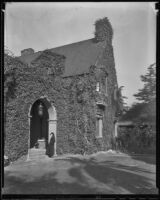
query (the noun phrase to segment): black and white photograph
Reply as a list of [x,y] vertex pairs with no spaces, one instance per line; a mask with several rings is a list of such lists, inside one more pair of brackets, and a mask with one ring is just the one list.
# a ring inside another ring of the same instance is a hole
[[4,181],[2,195],[63,195],[67,194],[76,195],[107,195],[114,194],[118,195],[125,194],[158,194],[158,188],[156,184],[156,51],[157,11],[154,2],[38,2],[9,2],[5,4],[4,17],[4,141],[3,149]]

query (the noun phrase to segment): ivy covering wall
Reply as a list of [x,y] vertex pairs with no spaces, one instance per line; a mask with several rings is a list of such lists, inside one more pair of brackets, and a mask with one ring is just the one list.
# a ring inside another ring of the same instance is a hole
[[[62,77],[65,69],[65,56],[56,54],[48,50],[45,51],[29,65],[22,64],[19,60],[15,67],[15,78],[16,82],[14,94],[14,98],[7,103],[6,124],[5,154],[12,160],[15,160],[23,155],[26,155],[28,151],[29,135],[29,121],[28,117],[30,108],[36,100],[42,96],[46,96],[51,101],[55,107],[57,112],[57,154],[73,153],[90,154],[101,150],[105,150],[112,148],[112,144],[114,128],[114,119],[117,108],[116,107],[117,104],[113,101],[114,89],[117,82],[113,52],[113,48],[109,39],[107,40],[103,52],[99,57],[95,66],[90,66],[89,72],[85,74],[69,77]],[[103,109],[103,138],[96,138],[96,120],[97,111],[99,108],[96,103],[101,97],[104,101],[106,106]],[[96,92],[96,85],[97,81],[101,81],[108,75],[107,94],[101,93]]]

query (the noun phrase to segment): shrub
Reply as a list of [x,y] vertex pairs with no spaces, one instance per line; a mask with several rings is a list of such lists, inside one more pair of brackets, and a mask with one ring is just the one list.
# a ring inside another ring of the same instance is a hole
[[84,153],[84,149],[78,147],[74,150],[74,154],[79,154],[83,155]]
[[156,136],[155,131],[152,127],[148,125],[136,124],[136,126],[131,128],[125,127],[119,129],[118,137],[116,139],[116,144],[115,146],[121,151],[125,152],[144,153],[155,153],[156,140]]

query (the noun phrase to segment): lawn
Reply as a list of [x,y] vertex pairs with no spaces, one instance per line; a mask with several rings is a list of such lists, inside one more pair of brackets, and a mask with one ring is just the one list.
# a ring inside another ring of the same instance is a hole
[[9,166],[5,167],[4,174],[4,183],[3,194],[155,194],[158,192],[156,188],[155,157],[146,155],[135,155],[131,156],[126,154],[111,152],[100,152],[95,154],[83,156],[79,155],[70,155],[60,156],[53,158],[48,158],[41,160],[15,163]]

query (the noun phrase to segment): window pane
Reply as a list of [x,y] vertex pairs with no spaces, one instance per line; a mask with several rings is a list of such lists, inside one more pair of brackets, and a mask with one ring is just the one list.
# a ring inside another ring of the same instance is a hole
[[100,84],[101,83],[97,82],[96,87],[96,91],[100,91]]
[[101,118],[97,118],[96,123],[96,136],[98,137],[102,137],[103,135],[102,134],[103,126],[102,119]]

